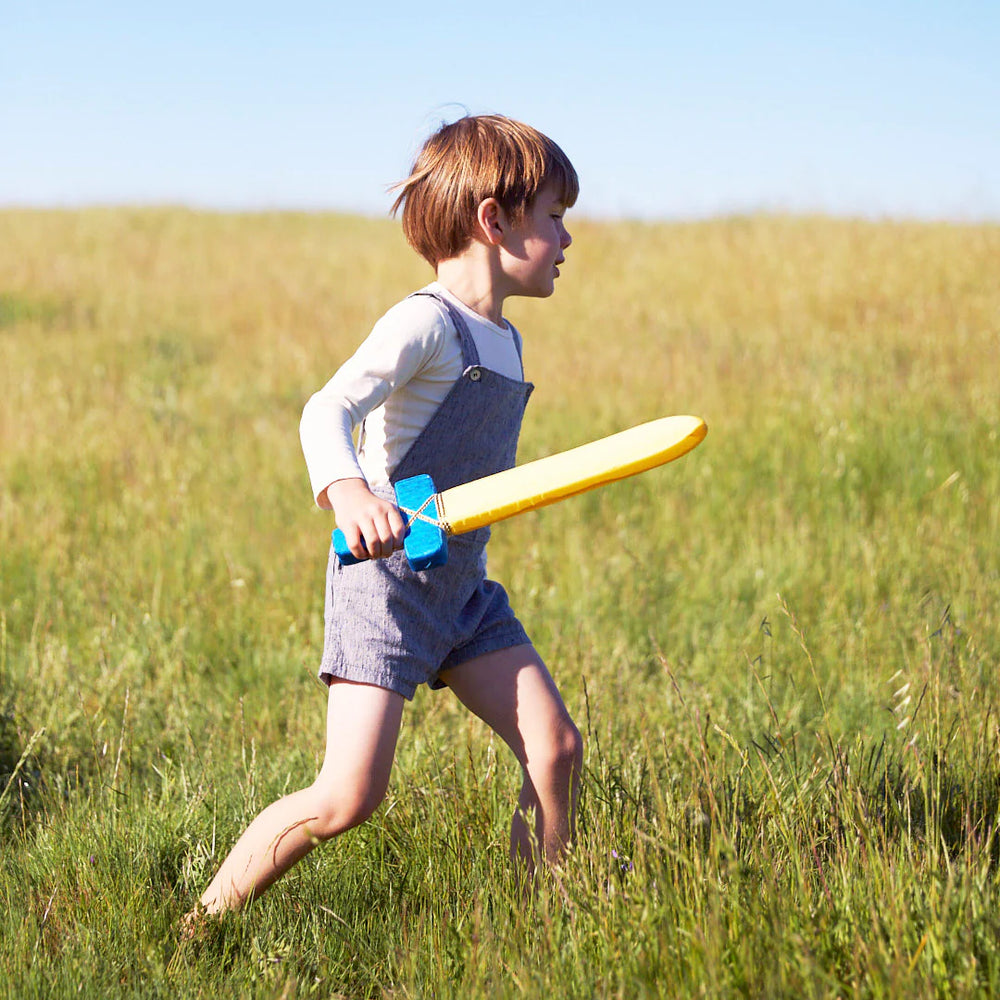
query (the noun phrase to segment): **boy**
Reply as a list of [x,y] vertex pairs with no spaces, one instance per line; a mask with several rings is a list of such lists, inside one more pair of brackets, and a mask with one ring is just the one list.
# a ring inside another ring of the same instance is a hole
[[[412,573],[401,550],[406,528],[392,500],[392,483],[417,473],[430,473],[439,490],[513,466],[523,410],[533,387],[523,379],[520,335],[501,315],[508,296],[550,296],[571,240],[562,218],[579,193],[576,172],[560,148],[535,129],[503,116],[479,116],[445,125],[426,141],[395,203],[408,242],[434,267],[437,280],[392,308],[356,352],[304,408],[300,431],[316,503],[333,511],[353,553],[367,561],[344,568],[332,551],[327,575],[325,646],[319,674],[329,686],[326,757],[314,784],[271,804],[249,825],[200,899],[199,910],[215,914],[259,895],[318,844],[366,820],[381,802],[387,787],[404,705],[420,683],[448,688],[506,742],[523,768],[523,784],[511,826],[511,855],[530,875],[539,860],[555,862],[570,844],[582,759],[581,738],[544,663],[512,611],[504,589],[486,576],[487,528],[450,539],[448,564],[426,573]],[[351,434],[362,425],[357,452]]]

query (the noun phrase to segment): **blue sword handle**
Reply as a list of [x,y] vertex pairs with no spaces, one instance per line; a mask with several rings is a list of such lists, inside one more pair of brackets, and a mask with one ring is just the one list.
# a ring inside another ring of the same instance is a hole
[[[443,565],[447,562],[447,541],[445,531],[431,518],[414,518],[408,529],[404,545],[409,564],[414,571],[422,571]],[[432,478],[427,475],[419,475],[398,481],[395,486],[396,503],[401,510],[420,511],[435,494],[435,488]],[[367,560],[356,557],[347,546],[346,539],[341,529],[334,529],[332,536],[333,547],[343,567],[354,565]]]

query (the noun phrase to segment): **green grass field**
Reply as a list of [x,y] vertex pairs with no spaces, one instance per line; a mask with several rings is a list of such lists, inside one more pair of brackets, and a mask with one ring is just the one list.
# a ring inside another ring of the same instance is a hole
[[535,388],[521,443],[522,462],[672,412],[703,415],[710,435],[694,453],[663,469],[496,527],[490,563],[548,662],[586,739],[586,774],[576,852],[529,904],[519,898],[506,858],[507,825],[520,778],[510,755],[444,693],[421,691],[407,713],[389,798],[372,822],[316,852],[268,895],[177,954],[177,924],[249,818],[275,796],[311,781],[322,754],[325,690],[316,679],[330,517],[314,509],[296,434],[301,407],[390,304],[430,278],[392,223],[324,215],[213,215],[174,210],[0,211],[0,995],[14,997],[988,997],[1000,994],[1000,447],[1000,228],[757,216],[675,225],[579,223],[553,300],[510,303]]

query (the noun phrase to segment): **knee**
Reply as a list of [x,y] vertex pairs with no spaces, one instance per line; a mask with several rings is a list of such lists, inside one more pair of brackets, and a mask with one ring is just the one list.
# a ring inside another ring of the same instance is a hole
[[546,747],[536,754],[536,762],[554,778],[565,780],[576,778],[582,770],[583,758],[583,740],[578,728],[571,720],[567,719],[549,734]]
[[325,841],[365,822],[378,808],[385,796],[386,789],[380,786],[366,785],[350,789],[338,788],[333,790],[316,783],[313,787],[317,802],[315,819],[309,824],[309,831],[318,840]]
[[583,769],[583,738],[575,724],[570,721],[561,740],[561,759],[565,761],[568,768],[577,776]]

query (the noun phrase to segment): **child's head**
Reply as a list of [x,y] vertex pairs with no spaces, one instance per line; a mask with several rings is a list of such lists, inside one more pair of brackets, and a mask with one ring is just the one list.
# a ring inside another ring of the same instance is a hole
[[395,186],[401,191],[392,208],[393,215],[403,205],[403,231],[410,245],[435,268],[441,261],[459,255],[471,242],[479,205],[486,199],[495,198],[513,225],[518,225],[541,188],[553,183],[565,208],[574,205],[579,191],[577,173],[564,153],[552,140],[528,125],[499,115],[466,116],[437,130],[424,144],[408,178]]

